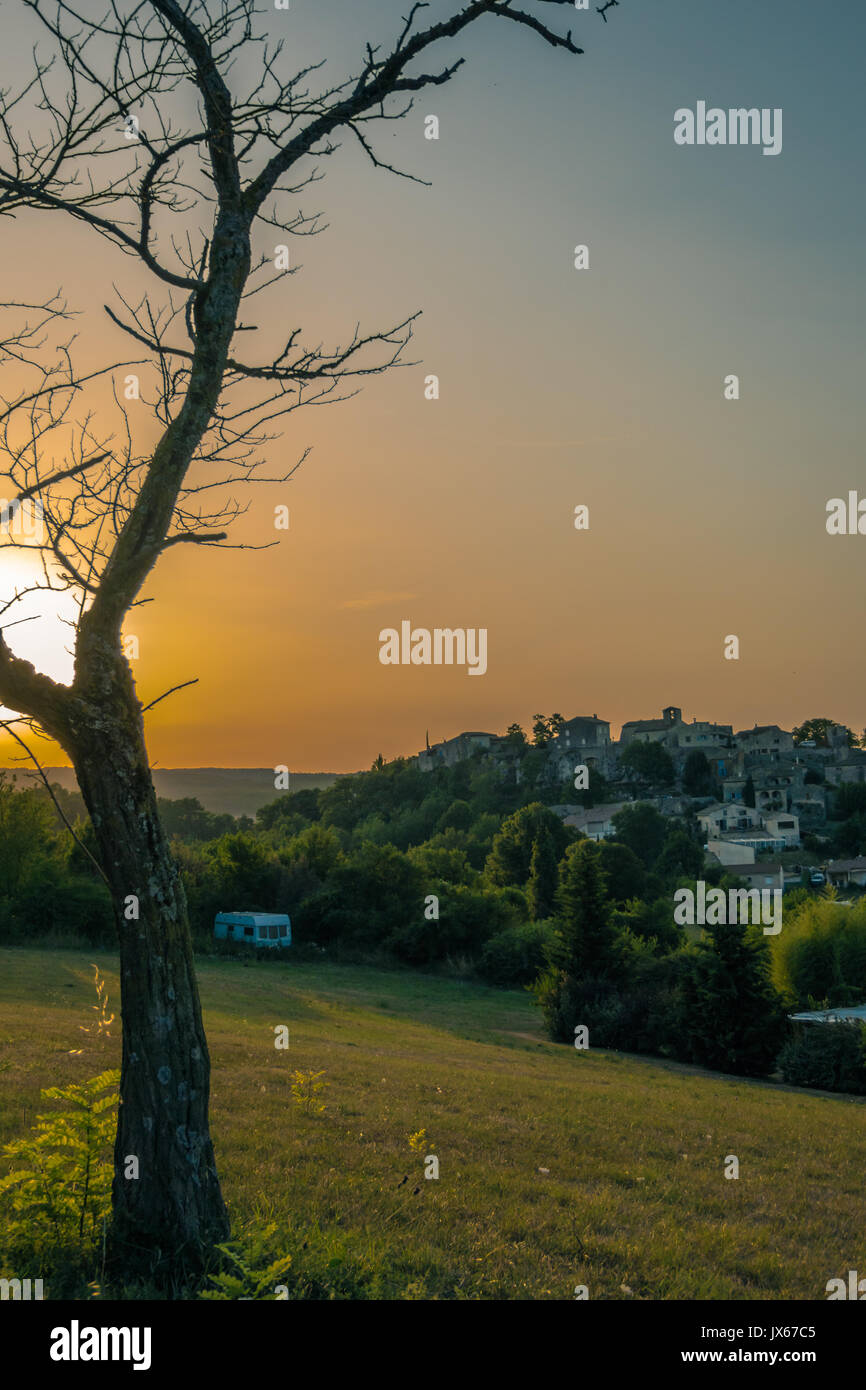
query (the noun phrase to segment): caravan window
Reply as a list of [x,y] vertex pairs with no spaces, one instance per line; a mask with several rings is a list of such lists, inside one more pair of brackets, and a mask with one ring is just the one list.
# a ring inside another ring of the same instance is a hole
[[251,926],[244,926],[244,936],[252,937],[254,934],[254,928]]
[[278,925],[270,925],[268,929],[270,939],[274,940],[278,939],[279,935],[279,929]]
[[287,928],[286,924],[280,924],[279,929],[279,935],[282,939],[287,936]]

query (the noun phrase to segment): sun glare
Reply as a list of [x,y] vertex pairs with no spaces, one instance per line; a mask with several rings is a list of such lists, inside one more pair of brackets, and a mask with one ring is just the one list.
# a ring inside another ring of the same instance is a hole
[[[69,625],[77,617],[77,606],[72,594],[41,592],[26,594],[0,615],[5,641],[14,654],[32,663],[37,670],[68,685],[73,678],[73,630]],[[4,607],[17,591],[22,592],[42,579],[41,565],[36,554],[29,555],[25,548],[0,548],[0,608]],[[8,717],[9,711],[0,705],[0,716]]]

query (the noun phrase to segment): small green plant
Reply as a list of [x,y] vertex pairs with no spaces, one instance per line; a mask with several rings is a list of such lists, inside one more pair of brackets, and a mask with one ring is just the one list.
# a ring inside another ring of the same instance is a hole
[[292,1257],[287,1254],[264,1265],[270,1254],[269,1247],[277,1231],[276,1223],[271,1223],[258,1230],[253,1230],[236,1240],[216,1247],[228,1267],[208,1276],[213,1287],[199,1294],[201,1299],[219,1301],[227,1300],[252,1301],[273,1300],[278,1297],[277,1290],[286,1278],[292,1264]]
[[39,1255],[75,1247],[83,1252],[95,1248],[110,1212],[113,1166],[111,1160],[120,1073],[111,1069],[81,1084],[43,1089],[42,1099],[65,1102],[64,1110],[38,1115],[32,1133],[4,1145],[0,1157],[13,1162],[14,1168],[0,1179],[0,1210],[3,1216],[3,1238],[6,1249],[24,1248]]
[[309,1113],[320,1115],[325,1111],[325,1104],[321,1099],[321,1093],[328,1084],[318,1079],[325,1075],[324,1070],[317,1072],[313,1071],[305,1072],[297,1069],[292,1072],[293,1079],[291,1087],[291,1092],[297,1104]]

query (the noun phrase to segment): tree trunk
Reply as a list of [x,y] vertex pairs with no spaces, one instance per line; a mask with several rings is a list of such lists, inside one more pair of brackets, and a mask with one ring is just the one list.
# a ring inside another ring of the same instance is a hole
[[200,1268],[205,1249],[230,1234],[208,1124],[210,1062],[202,1020],[184,890],[161,825],[144,740],[141,710],[127,665],[121,659],[106,676],[112,699],[95,707],[80,700],[70,755],[93,826],[114,903],[120,943],[122,1062],[119,1115],[114,1157],[112,1257],[127,1276],[132,1269],[148,1278],[178,1280]]

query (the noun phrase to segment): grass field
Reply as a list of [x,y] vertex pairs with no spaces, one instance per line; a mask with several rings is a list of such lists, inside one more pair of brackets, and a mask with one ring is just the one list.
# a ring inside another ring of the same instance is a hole
[[[273,1220],[287,1250],[326,1261],[339,1296],[572,1299],[577,1284],[602,1299],[825,1298],[826,1280],[866,1266],[863,1187],[866,1112],[860,1100],[811,1094],[611,1053],[582,1053],[546,1042],[529,996],[452,981],[358,967],[204,959],[198,969],[213,1064],[211,1121],[224,1190],[234,1221]],[[40,1107],[39,1088],[82,1079],[120,1061],[119,1025],[108,1042],[78,1031],[93,1016],[92,959],[107,979],[112,1006],[119,1001],[116,956],[3,949],[0,953],[0,1141],[23,1133]],[[324,1071],[324,1115],[300,1109],[290,1090],[292,1070]],[[432,1152],[440,1159],[440,1179],[424,1180],[424,1157]],[[274,1047],[274,1028],[283,1023],[291,1030],[288,1051]],[[727,1155],[739,1158],[739,1179],[723,1177]],[[408,1136],[427,1130],[417,1153]]]

